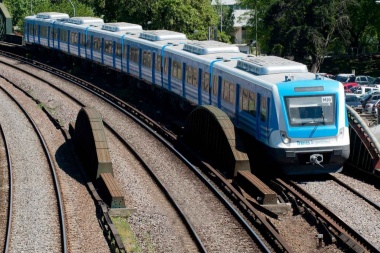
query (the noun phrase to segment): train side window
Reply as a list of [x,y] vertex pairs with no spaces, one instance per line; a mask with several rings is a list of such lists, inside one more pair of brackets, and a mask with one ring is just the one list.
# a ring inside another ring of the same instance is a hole
[[95,37],[94,36],[93,41],[94,46],[93,44],[93,50],[100,51],[100,43],[101,45],[100,40],[100,38]]
[[192,67],[188,65],[186,67],[186,81],[188,84],[192,84]]
[[234,104],[235,100],[235,85],[233,83],[226,80],[223,80],[222,85],[223,100],[224,100],[229,103]]
[[56,34],[55,29],[51,28],[50,31],[50,35],[49,35],[52,40],[55,36],[55,32]]
[[248,112],[254,116],[256,116],[256,108],[257,94],[255,93],[249,92],[248,103]]
[[127,57],[127,53],[128,49],[127,45],[124,45],[123,54],[123,58],[126,59]]
[[193,71],[192,76],[192,85],[194,86],[198,86],[198,69],[196,68],[192,68],[192,73]]
[[206,91],[210,90],[209,89],[210,75],[208,72],[204,71],[202,75],[202,89]]
[[82,46],[86,46],[86,35],[85,34],[81,34],[80,37],[80,45]]
[[105,53],[110,54],[112,54],[113,45],[113,41],[109,40],[105,40],[104,43],[105,41],[105,45],[104,49]]
[[116,43],[116,56],[120,58],[122,54],[122,47],[120,43]]
[[167,74],[168,72],[168,64],[169,66],[168,62],[168,58],[166,57],[164,57],[164,73]]
[[261,121],[265,122],[267,119],[267,115],[268,111],[267,110],[267,99],[264,97],[262,97],[261,100],[260,115],[260,117]]
[[37,36],[38,32],[38,26],[35,24],[33,24],[32,31],[33,31],[33,35],[36,36]]
[[78,42],[78,33],[76,32],[71,32],[70,35],[70,43],[73,44],[77,44]]
[[40,35],[41,37],[45,37],[46,39],[48,32],[48,28],[45,26],[41,26],[40,29]]
[[159,71],[161,70],[161,61],[162,59],[160,55],[156,55],[156,62],[155,67],[156,65],[156,70]]
[[60,35],[60,41],[63,42],[68,42],[68,31],[66,30],[61,30]]
[[182,79],[182,64],[179,62],[174,60],[172,64],[172,77],[179,79]]
[[138,62],[138,54],[139,56],[138,48],[132,47],[131,46],[130,55],[130,60],[134,62]]
[[217,95],[218,93],[218,77],[217,75],[213,75],[212,86],[212,91],[213,95]]
[[256,116],[256,98],[257,94],[249,91],[245,89],[242,89],[241,96],[241,110],[242,110],[252,115],[252,116]]
[[152,66],[152,59],[151,61],[152,57],[151,52],[147,51],[143,51],[143,61],[142,65],[146,67],[151,68]]
[[53,31],[53,36],[56,41],[58,38],[58,28],[54,28]]

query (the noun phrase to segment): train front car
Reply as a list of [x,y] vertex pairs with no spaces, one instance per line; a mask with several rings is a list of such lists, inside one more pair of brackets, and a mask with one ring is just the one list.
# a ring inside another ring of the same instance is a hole
[[283,82],[277,83],[277,97],[276,101],[278,113],[278,131],[272,132],[269,145],[273,150],[274,157],[281,166],[282,170],[285,174],[316,174],[338,172],[342,170],[344,162],[348,159],[350,151],[349,131],[348,127],[347,112],[345,107],[344,92],[342,84],[333,80],[320,78],[313,74],[307,73],[286,76]]

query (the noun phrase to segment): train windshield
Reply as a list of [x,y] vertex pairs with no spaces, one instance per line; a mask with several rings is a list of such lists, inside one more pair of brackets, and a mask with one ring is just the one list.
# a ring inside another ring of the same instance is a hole
[[286,104],[286,108],[289,122],[291,126],[299,126],[322,125],[328,125],[335,124],[335,99],[333,95],[327,95],[322,96],[318,96],[296,97],[285,97]]

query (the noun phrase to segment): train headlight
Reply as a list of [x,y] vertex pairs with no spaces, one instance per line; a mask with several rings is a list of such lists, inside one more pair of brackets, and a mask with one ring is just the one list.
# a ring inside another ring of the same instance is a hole
[[280,133],[282,141],[284,144],[289,144],[291,140],[290,139],[287,135],[286,132],[282,131]]

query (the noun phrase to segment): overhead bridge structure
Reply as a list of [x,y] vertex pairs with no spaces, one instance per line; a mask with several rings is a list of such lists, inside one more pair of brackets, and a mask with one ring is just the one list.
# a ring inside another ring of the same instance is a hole
[[[346,163],[346,165],[355,169],[359,169],[367,172],[373,174],[380,176],[380,146],[377,135],[378,135],[380,139],[380,133],[374,133],[373,128],[369,128],[364,120],[351,107],[347,106],[348,118],[349,123],[350,127],[350,139],[351,147],[349,160]],[[380,124],[378,127],[380,128]]]

